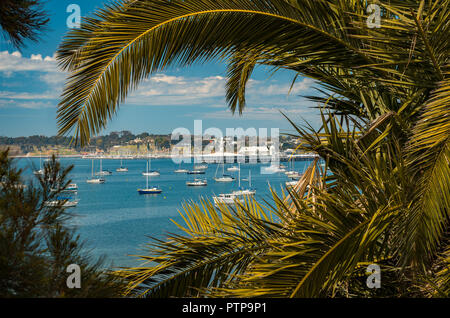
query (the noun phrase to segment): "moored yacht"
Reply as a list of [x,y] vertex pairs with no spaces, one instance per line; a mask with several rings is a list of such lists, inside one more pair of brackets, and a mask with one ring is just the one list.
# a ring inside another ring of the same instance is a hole
[[128,168],[124,167],[122,163],[122,159],[121,157],[121,162],[120,167],[116,169],[116,172],[128,172]]
[[100,171],[95,174],[98,175],[103,176],[108,175],[112,175],[112,172],[108,170],[103,170],[102,167],[102,159],[100,159]]
[[147,168],[145,176],[146,176],[146,188],[144,189],[139,189],[137,190],[139,194],[158,194],[162,193],[162,190],[155,186],[149,187],[148,181],[149,171],[149,163],[147,160]]
[[192,174],[190,175],[199,174],[205,174],[205,171],[203,170],[191,170],[193,171],[188,171],[187,174]]
[[217,182],[232,182],[236,179],[232,176],[224,173],[224,164],[222,164],[222,176],[218,177],[217,174],[217,170],[218,172],[219,165],[217,166],[215,175],[214,180]]
[[149,156],[149,159],[147,161],[147,170],[141,174],[144,176],[159,176],[160,174],[160,172],[156,170],[150,170],[151,168],[151,160]]
[[173,172],[176,173],[188,173],[189,171],[190,170],[184,169],[181,168],[181,162],[178,169]]
[[102,178],[96,177],[94,177],[94,162],[92,158],[92,169],[91,178],[87,179],[86,182],[92,184],[101,184],[105,183],[106,180]]
[[187,181],[186,184],[188,186],[207,186],[207,180],[205,179],[195,179],[192,181]]
[[70,200],[70,198],[64,197],[58,197],[56,200],[50,201],[45,202],[44,205],[48,207],[53,207],[61,205],[61,206],[66,208],[78,206],[77,205],[79,201],[80,200]]
[[251,173],[249,170],[249,188],[247,189],[242,189],[240,186],[240,164],[239,167],[239,178],[238,176],[239,184],[239,189],[226,194],[220,194],[217,196],[213,196],[213,200],[215,204],[216,208],[222,204],[229,205],[233,205],[236,201],[237,200],[244,200],[246,197],[255,195],[256,194],[256,190],[251,188]]

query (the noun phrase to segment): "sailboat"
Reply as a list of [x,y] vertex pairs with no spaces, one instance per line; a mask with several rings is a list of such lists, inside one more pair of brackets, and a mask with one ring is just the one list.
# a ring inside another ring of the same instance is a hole
[[106,175],[111,175],[112,173],[111,171],[105,170],[102,169],[102,159],[100,159],[100,171],[96,174],[99,175],[103,176]]
[[231,192],[234,194],[238,196],[245,195],[253,195],[257,192],[255,191],[257,190],[251,189],[251,172],[249,169],[249,178],[248,176],[249,188],[247,189],[243,189],[241,188],[240,175],[240,163],[239,165],[238,184],[238,188],[239,190]]
[[147,161],[147,171],[143,172],[142,175],[145,176],[158,176],[160,175],[159,171],[153,170],[149,170],[149,167],[151,167],[151,160],[149,156],[149,159]]
[[173,172],[178,173],[186,173],[190,171],[186,169],[182,169],[181,166],[181,162],[178,169]]
[[286,171],[284,172],[286,176],[290,177],[291,178],[300,178],[301,174],[297,171],[294,170],[294,162],[292,159],[290,164],[291,166],[291,170]]
[[307,165],[304,165],[303,170],[303,172],[302,173],[298,172],[294,175],[289,175],[288,177],[292,180],[296,181],[300,180],[300,179],[305,172],[306,166]]
[[120,168],[117,168],[116,171],[119,172],[128,172],[128,168],[124,167],[123,168],[122,158],[119,160],[121,161],[120,166]]
[[144,189],[139,189],[137,190],[139,194],[158,194],[162,193],[162,190],[156,187],[149,188],[148,182],[149,170],[149,162],[147,162],[147,166],[146,183],[146,188]]
[[239,173],[238,182],[239,189],[226,194],[220,194],[217,196],[213,196],[213,200],[215,204],[216,207],[218,207],[222,204],[228,205],[232,205],[235,204],[235,201],[245,199],[246,196],[251,196],[255,195],[256,191],[257,190],[251,189],[251,173],[249,170],[249,188],[247,189],[241,189],[240,184],[240,164],[239,166]]
[[222,163],[222,175],[221,177],[217,177],[217,173],[219,166],[219,165],[217,166],[215,175],[214,180],[217,182],[232,182],[236,179],[233,176],[225,174],[224,171],[224,163]]
[[37,175],[44,175],[44,169],[42,167],[42,159],[40,154],[40,169],[32,172],[34,173],[32,174]]
[[105,179],[96,177],[94,177],[94,161],[92,158],[92,169],[91,178],[86,181],[88,183],[96,184],[100,184],[105,183]]

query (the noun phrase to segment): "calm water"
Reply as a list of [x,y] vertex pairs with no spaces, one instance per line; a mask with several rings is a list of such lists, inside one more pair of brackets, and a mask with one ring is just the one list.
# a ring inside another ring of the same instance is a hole
[[[81,237],[94,256],[106,256],[107,264],[113,267],[124,266],[135,266],[140,264],[136,257],[130,256],[145,253],[142,246],[150,241],[148,237],[164,238],[167,233],[180,233],[179,229],[172,223],[171,218],[178,223],[183,224],[179,211],[183,202],[187,200],[197,200],[201,197],[211,198],[213,194],[226,193],[238,188],[238,182],[224,183],[218,183],[213,180],[216,170],[217,164],[210,164],[205,175],[190,175],[173,173],[179,166],[169,159],[152,159],[151,168],[160,171],[161,175],[156,177],[149,177],[149,185],[156,185],[162,189],[164,193],[157,195],[138,195],[137,188],[145,188],[146,178],[141,174],[146,168],[146,160],[131,160],[123,161],[123,165],[127,167],[130,171],[120,173],[115,171],[120,165],[120,160],[102,160],[103,170],[109,170],[114,173],[110,176],[105,176],[106,184],[86,184],[86,179],[91,176],[91,159],[60,158],[60,163],[65,166],[73,164],[74,168],[70,177],[77,184],[79,189],[76,198],[80,200],[78,206],[70,209],[76,216],[73,220]],[[288,179],[283,173],[268,175],[260,174],[261,164],[241,164],[241,178],[248,178],[249,170],[251,170],[252,187],[257,190],[257,198],[270,198],[268,183],[278,191]],[[33,165],[38,168],[40,164],[39,158],[29,159],[17,159],[17,166],[25,168],[24,176],[31,179]],[[196,178],[208,179],[208,187],[186,187],[186,181]],[[296,161],[295,170],[302,172],[307,162]],[[182,164],[183,169],[192,169],[193,164]],[[99,170],[99,160],[95,160],[94,172]],[[248,182],[240,180],[242,187],[248,186]],[[225,172],[234,175],[237,180],[238,172]],[[220,165],[218,175],[223,171]]]

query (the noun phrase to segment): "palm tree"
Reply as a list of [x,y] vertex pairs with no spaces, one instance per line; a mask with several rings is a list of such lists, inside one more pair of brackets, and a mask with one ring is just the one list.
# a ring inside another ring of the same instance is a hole
[[42,3],[37,0],[2,0],[0,3],[0,27],[3,31],[5,36],[9,39],[16,48],[20,48],[26,39],[37,40],[40,34],[49,22],[48,16],[42,7]]
[[[321,108],[322,127],[316,131],[310,125],[296,126],[294,135],[302,142],[298,149],[317,152],[326,162],[327,174],[314,163],[296,188],[281,194],[273,192],[273,200],[261,204],[252,200],[237,202],[234,208],[215,207],[207,200],[185,204],[185,236],[171,235],[166,242],[156,241],[150,244],[148,255],[141,256],[148,264],[119,272],[129,279],[129,292],[153,297],[197,295],[226,296],[313,297],[322,296],[448,296],[449,269],[450,153],[450,84],[449,53],[450,40],[449,0],[428,1],[406,0],[377,1],[381,11],[381,28],[369,28],[367,22],[366,1],[314,0],[144,0],[140,1],[120,1],[99,11],[66,36],[58,51],[60,66],[71,73],[57,111],[60,134],[72,133],[83,146],[104,127],[126,97],[144,78],[173,65],[186,66],[215,59],[228,64],[226,97],[231,111],[241,113],[245,110],[245,88],[254,68],[260,65],[293,71],[296,77],[305,76],[316,80],[319,94],[307,97]],[[384,277],[381,290],[369,290],[365,284],[367,264],[380,264]]]

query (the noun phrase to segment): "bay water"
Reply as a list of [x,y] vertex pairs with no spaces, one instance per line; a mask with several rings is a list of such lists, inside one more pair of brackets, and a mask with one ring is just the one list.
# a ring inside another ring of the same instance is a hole
[[[163,192],[157,195],[139,195],[137,189],[146,187],[146,177],[142,175],[146,168],[147,161],[143,159],[123,160],[123,166],[128,168],[129,172],[116,172],[116,168],[120,167],[120,159],[102,159],[102,169],[112,171],[112,175],[104,176],[107,181],[103,184],[89,184],[85,182],[91,175],[92,159],[72,158],[59,158],[62,166],[75,165],[69,177],[78,187],[78,193],[72,197],[79,200],[79,204],[70,210],[75,216],[70,222],[75,227],[86,247],[94,258],[104,256],[106,266],[110,268],[137,266],[142,263],[135,255],[146,255],[145,245],[151,241],[150,237],[164,239],[168,233],[182,233],[173,221],[183,225],[183,220],[180,215],[183,203],[193,200],[198,202],[202,198],[213,200],[211,196],[238,190],[238,172],[224,172],[235,176],[236,181],[228,183],[214,182],[214,175],[222,175],[222,165],[210,164],[204,175],[191,175],[173,172],[180,167],[170,159],[151,159],[151,169],[160,171],[160,176],[149,177],[149,186],[158,186]],[[252,187],[256,190],[256,198],[260,200],[271,200],[269,185],[279,193],[285,186],[285,182],[291,180],[283,173],[261,174],[261,167],[265,167],[269,164],[261,164],[241,163],[241,170],[241,187],[248,188],[248,182],[243,180],[248,178],[250,170]],[[24,179],[33,178],[33,168],[39,168],[44,161],[39,158],[16,158],[16,165],[24,170]],[[189,187],[186,182],[195,178],[207,179],[208,185],[204,187]],[[311,161],[297,161],[294,166],[296,171],[302,172]],[[98,173],[100,166],[99,159],[94,159],[94,171]],[[185,169],[193,170],[194,163],[187,163],[180,166]],[[225,164],[225,168],[238,164]]]

